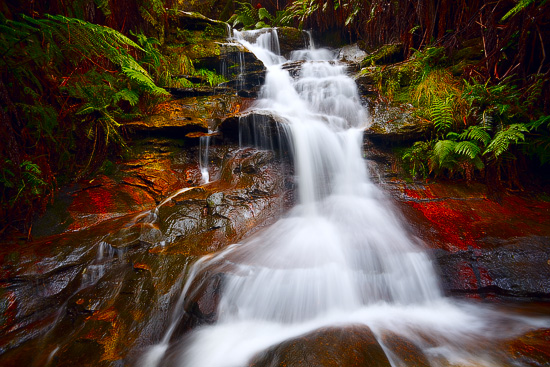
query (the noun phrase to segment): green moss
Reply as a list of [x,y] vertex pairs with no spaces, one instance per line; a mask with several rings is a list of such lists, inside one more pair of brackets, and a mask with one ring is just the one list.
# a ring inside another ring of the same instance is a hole
[[361,63],[362,67],[388,64],[398,62],[403,60],[403,44],[388,44],[384,45],[363,59]]

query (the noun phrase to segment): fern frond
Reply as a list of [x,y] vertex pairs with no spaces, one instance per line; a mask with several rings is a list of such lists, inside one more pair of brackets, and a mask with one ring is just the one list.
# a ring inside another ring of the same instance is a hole
[[125,100],[130,103],[131,106],[136,106],[139,101],[139,95],[135,92],[131,90],[127,89],[123,89],[119,91],[113,96],[113,101],[116,105],[120,100]]
[[431,160],[437,164],[437,166],[442,167],[455,150],[457,143],[451,140],[438,140],[433,149]]
[[524,133],[527,133],[528,131],[527,127],[523,124],[511,124],[507,129],[499,131],[487,147],[483,154],[484,155],[488,154],[492,154],[495,159],[499,158],[502,154],[508,150],[511,143],[516,144],[520,141],[523,141],[525,138]]
[[533,130],[535,131],[545,124],[550,128],[550,115],[545,115],[547,116],[543,116],[538,119],[527,124],[526,125],[529,130]]
[[108,17],[111,15],[111,10],[109,4],[109,0],[94,0],[95,3],[98,8],[99,9],[100,9],[105,16]]
[[271,21],[273,21],[274,18],[273,17],[269,12],[268,10],[262,7],[259,9],[258,10],[258,14],[259,20],[262,20],[267,19]]
[[456,144],[453,149],[455,153],[460,154],[458,155],[466,156],[471,160],[475,159],[481,152],[481,148],[477,145],[474,143],[470,141],[461,141]]
[[453,113],[452,109],[449,104],[449,98],[444,99],[434,96],[432,103],[429,110],[430,117],[435,127],[438,132],[444,132],[448,130],[452,127],[453,119]]
[[474,125],[465,130],[462,134],[458,135],[458,139],[463,140],[473,140],[478,142],[485,146],[490,142],[491,138],[489,134],[483,126],[479,125]]

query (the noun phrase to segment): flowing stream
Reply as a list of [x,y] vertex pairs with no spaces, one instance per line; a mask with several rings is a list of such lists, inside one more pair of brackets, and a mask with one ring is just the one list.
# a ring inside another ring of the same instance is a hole
[[[319,49],[298,50],[292,54],[292,61],[304,60],[299,73],[294,79],[282,66],[287,60],[279,55],[277,35],[273,30],[259,33],[237,34],[236,38],[265,63],[268,71],[261,95],[253,108],[276,116],[286,131],[293,152],[298,198],[298,204],[277,223],[245,241],[199,261],[190,272],[170,328],[160,344],[150,349],[142,359],[143,366],[170,365],[192,367],[229,367],[246,366],[255,354],[284,341],[326,326],[367,325],[378,338],[387,330],[405,337],[423,350],[432,365],[499,365],[498,356],[486,349],[481,340],[493,340],[523,331],[536,321],[503,314],[487,308],[447,299],[443,296],[431,260],[416,241],[408,235],[382,192],[370,181],[362,150],[363,130],[369,125],[369,115],[360,100],[354,81],[346,75],[346,66],[338,63],[332,51]],[[169,344],[183,302],[196,274],[206,267],[219,269],[225,276],[218,307],[216,324],[199,328],[178,345]],[[393,366],[404,365],[395,354],[386,352]],[[255,38],[254,44],[245,40]]]

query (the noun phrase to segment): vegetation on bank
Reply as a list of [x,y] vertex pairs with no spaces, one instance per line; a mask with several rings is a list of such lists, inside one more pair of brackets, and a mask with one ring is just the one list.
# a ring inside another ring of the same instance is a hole
[[[521,187],[520,177],[537,170],[547,169],[550,161],[550,58],[545,57],[550,38],[550,2],[546,0],[494,1],[405,0],[397,1],[369,0],[289,0],[283,10],[274,9],[271,1],[260,1],[256,7],[242,2],[230,21],[244,29],[289,25],[308,28],[324,33],[338,32],[344,41],[356,41],[370,53],[361,65],[377,79],[381,97],[386,100],[412,104],[418,118],[434,123],[433,133],[428,140],[417,142],[402,152],[402,160],[407,171],[414,177],[444,176],[469,180],[483,178],[497,191],[503,186]],[[403,62],[393,66],[386,65],[397,61]]]
[[[212,70],[194,68],[193,61],[184,54],[173,55],[167,41],[166,26],[176,13],[165,7],[175,5],[172,1],[154,0],[129,1],[123,8],[116,2],[103,1],[95,2],[80,0],[67,5],[62,2],[3,4],[0,9],[0,102],[0,131],[5,142],[0,147],[0,235],[8,228],[22,229],[29,224],[33,214],[40,212],[51,199],[59,185],[88,175],[101,167],[106,158],[123,154],[127,147],[123,122],[140,118],[159,102],[169,97],[169,93],[162,87],[189,87],[206,84],[213,85],[224,80]],[[196,32],[188,31],[188,43],[196,43]],[[208,32],[200,32],[202,37],[209,37]]]
[[[296,25],[325,33],[338,32],[343,40],[356,41],[367,51],[372,52],[364,61],[362,66],[375,66],[367,70],[377,79],[380,92],[385,100],[412,104],[419,119],[432,121],[434,128],[429,140],[416,142],[402,153],[404,165],[411,175],[417,177],[442,176],[468,179],[484,179],[493,190],[500,190],[503,186],[522,187],[521,178],[530,178],[547,169],[550,161],[550,59],[547,54],[550,37],[550,1],[544,0],[459,1],[441,0],[405,0],[395,1],[373,0],[290,0],[286,8]],[[396,65],[386,65],[397,61],[404,61]]]
[[[0,5],[0,131],[5,141],[0,147],[0,235],[9,225],[24,229],[35,212],[40,211],[51,198],[59,184],[88,175],[99,167],[109,154],[121,154],[126,147],[123,122],[138,118],[168,95],[164,87],[192,87],[198,84],[215,85],[224,80],[212,70],[196,67],[193,58],[212,51],[197,46],[199,39],[224,37],[216,27],[198,30],[169,25],[176,13],[169,9],[199,10],[205,15],[246,29],[290,25],[314,30],[327,37],[337,35],[342,43],[356,41],[369,52],[385,47],[376,58],[372,53],[362,65],[375,72],[383,99],[413,104],[418,117],[432,122],[435,130],[429,140],[417,142],[403,152],[403,159],[412,176],[442,175],[470,179],[483,178],[498,188],[502,182],[518,186],[521,170],[536,161],[546,169],[550,159],[550,61],[547,46],[550,37],[550,0],[453,1],[447,0],[264,0],[235,2],[231,0],[127,0],[123,2],[108,0],[77,0],[70,3],[55,0],[46,2],[10,2]],[[381,64],[405,61],[390,67]]]

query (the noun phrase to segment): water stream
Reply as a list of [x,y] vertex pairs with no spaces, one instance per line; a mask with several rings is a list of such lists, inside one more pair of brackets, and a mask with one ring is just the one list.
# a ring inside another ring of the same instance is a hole
[[[255,354],[283,341],[329,325],[367,325],[377,337],[388,330],[408,338],[423,350],[432,365],[499,365],[498,356],[481,346],[480,340],[495,340],[526,330],[534,321],[447,299],[443,295],[431,260],[416,241],[407,234],[384,194],[370,180],[362,152],[363,129],[369,125],[369,115],[360,100],[354,81],[346,75],[346,66],[338,63],[332,51],[313,48],[292,53],[292,61],[304,60],[299,74],[294,80],[283,67],[286,59],[279,55],[276,31],[237,35],[237,39],[265,63],[268,71],[261,95],[252,109],[271,114],[284,124],[293,154],[299,202],[285,217],[253,237],[198,262],[191,271],[182,295],[183,300],[201,268],[219,268],[225,274],[216,324],[197,329],[179,345],[172,345],[170,356],[166,354],[182,302],[172,317],[173,323],[160,344],[150,349],[141,361],[143,366],[170,365],[192,367],[227,367],[246,366]],[[393,366],[404,365],[395,355],[387,354]]]

